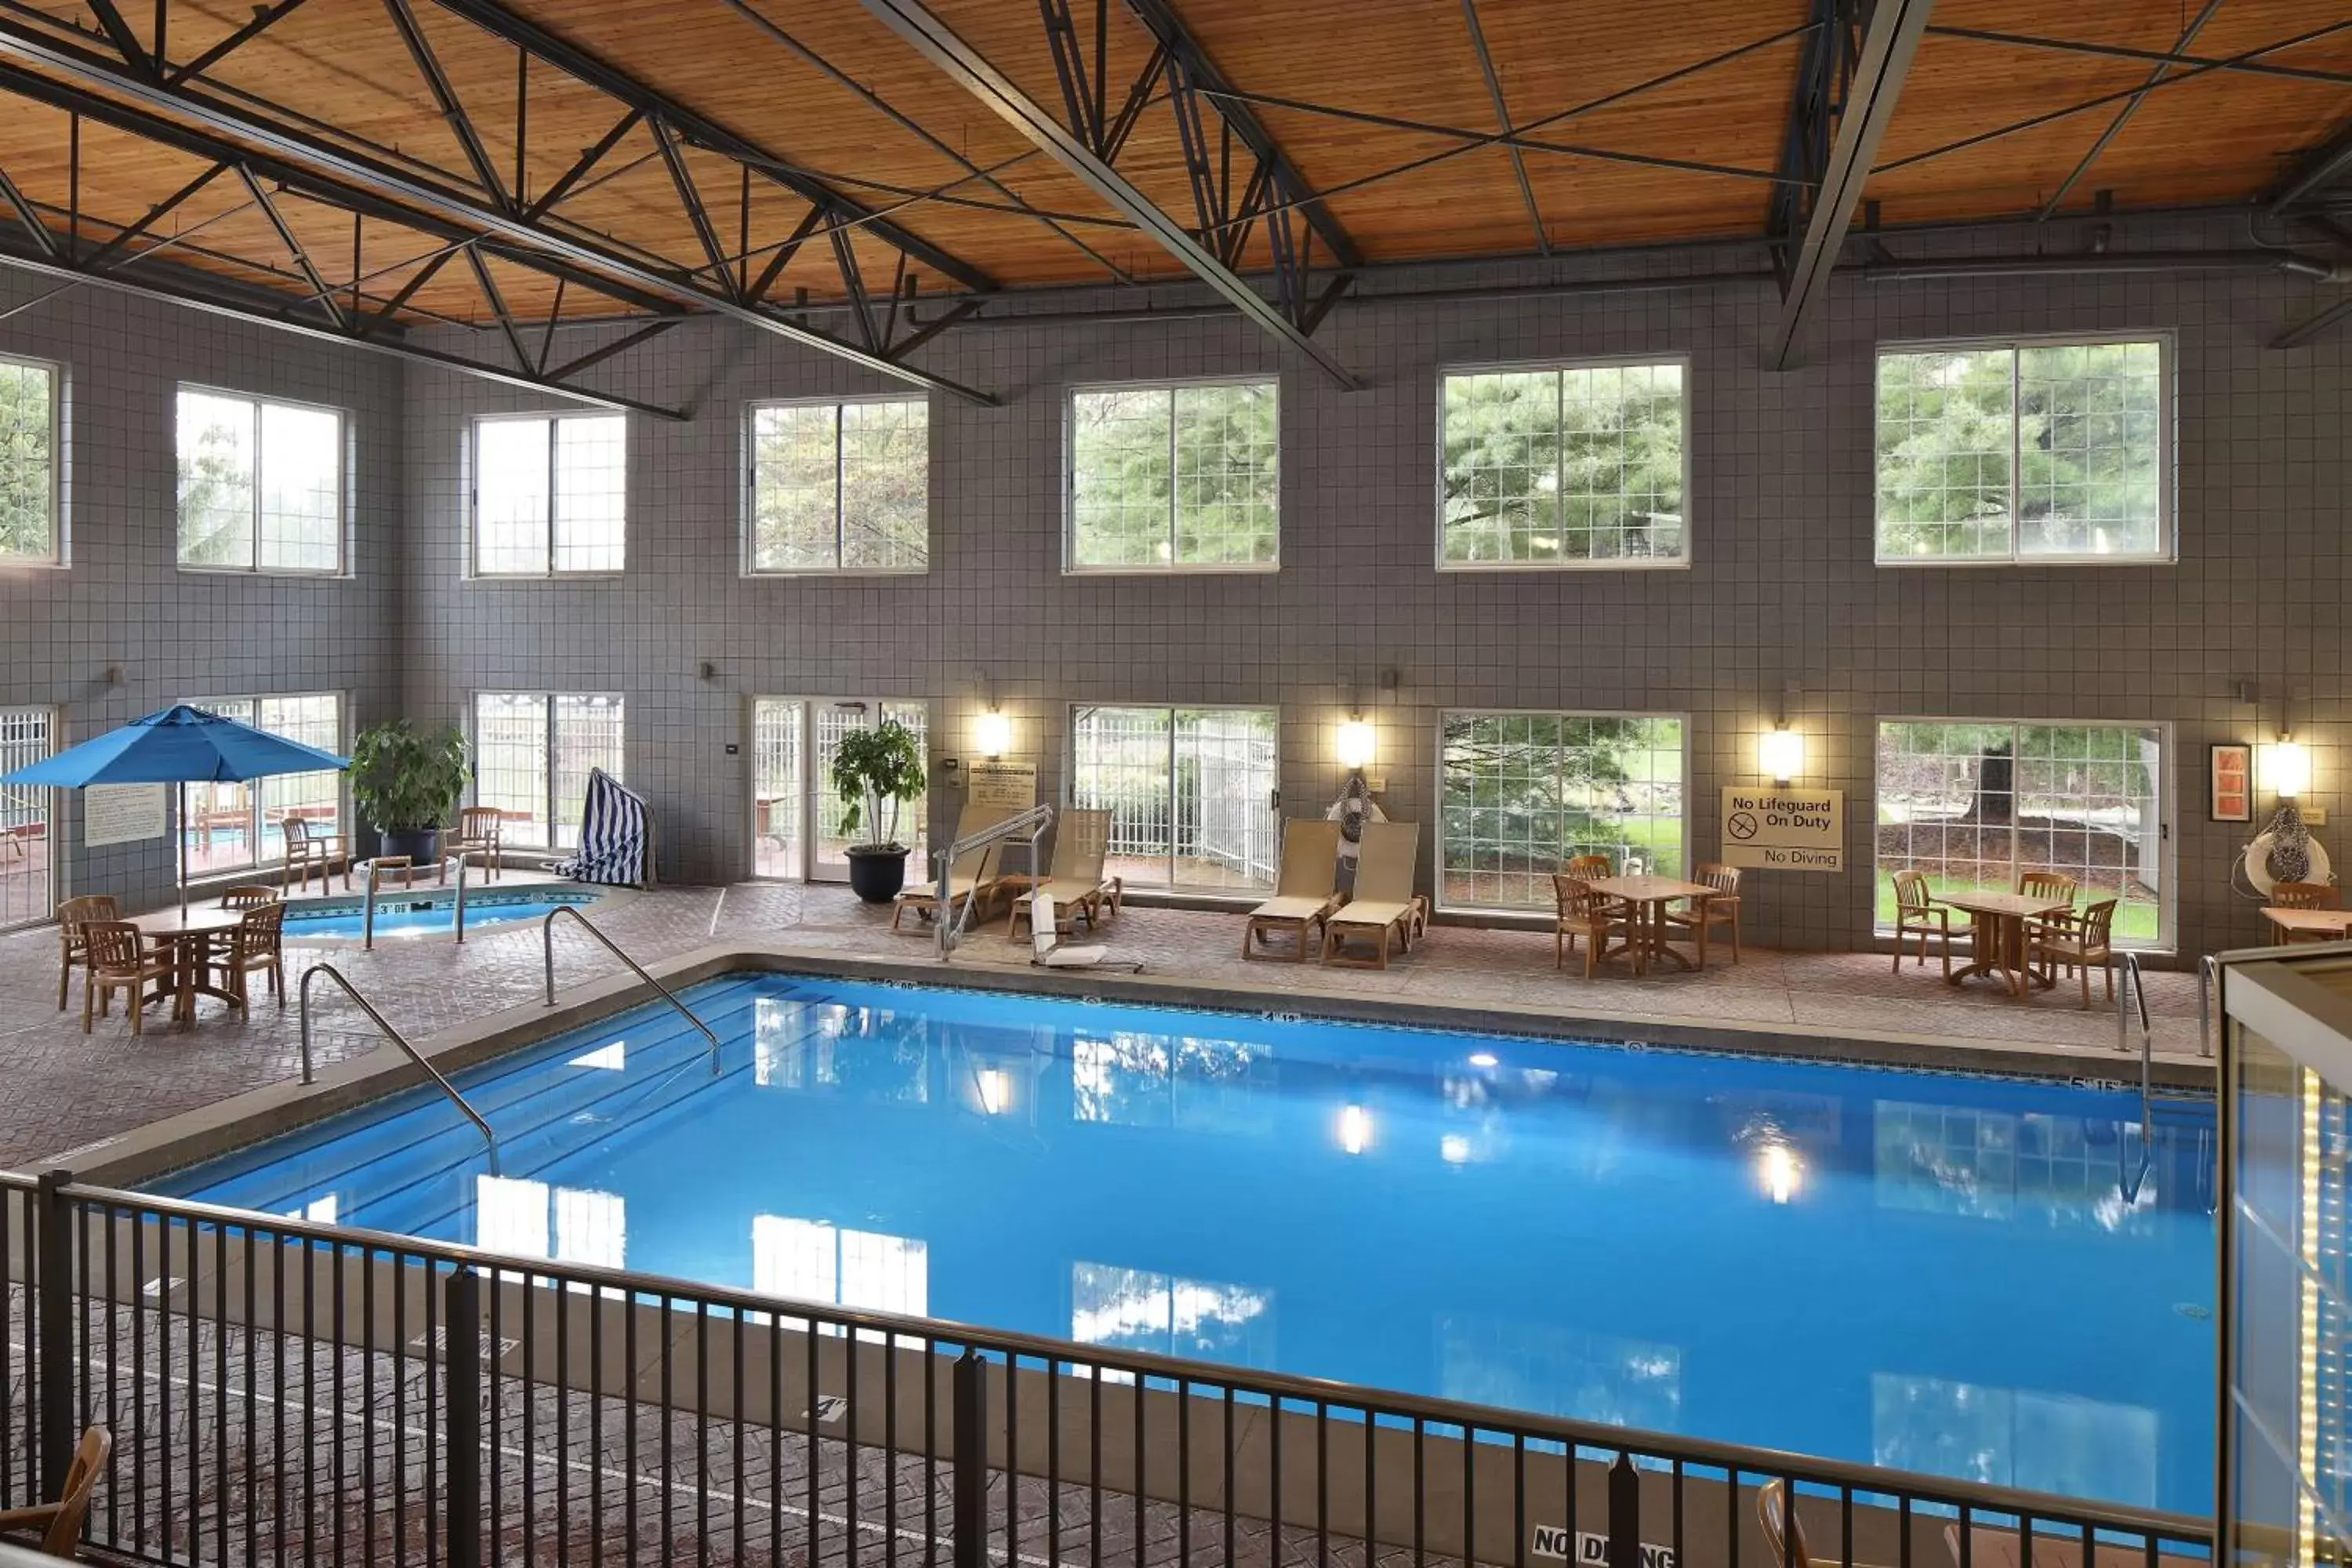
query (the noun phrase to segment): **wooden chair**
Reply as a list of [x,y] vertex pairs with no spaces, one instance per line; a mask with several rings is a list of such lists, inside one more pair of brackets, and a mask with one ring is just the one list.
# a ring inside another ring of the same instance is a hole
[[[503,814],[499,808],[476,805],[460,809],[457,827],[450,837],[446,847],[447,854],[459,855],[472,854],[479,856],[486,880],[496,880],[502,868],[502,834]],[[446,883],[447,859],[445,854],[439,879]]]
[[211,967],[236,998],[235,1005],[241,1015],[248,1010],[247,975],[256,972],[266,972],[269,976],[271,994],[281,1008],[285,1005],[285,982],[282,948],[282,925],[286,910],[282,901],[248,909],[229,936],[226,951]]
[[[1426,902],[1413,889],[1420,824],[1380,821],[1363,825],[1354,890],[1349,901],[1324,918],[1323,964],[1387,968],[1391,935],[1398,936],[1401,950],[1409,952],[1416,933],[1426,931]],[[1349,958],[1346,944],[1350,939],[1373,941],[1378,952],[1370,959]]]
[[1609,878],[1615,874],[1614,863],[1608,855],[1596,853],[1573,856],[1566,868],[1566,875],[1585,881],[1589,881]]
[[42,1554],[75,1561],[96,1482],[108,1468],[112,1444],[108,1428],[93,1425],[83,1432],[67,1473],[62,1495],[56,1502],[0,1510],[0,1531],[38,1531]]
[[[1283,824],[1280,862],[1275,896],[1253,909],[1246,919],[1242,946],[1244,959],[1287,958],[1301,963],[1320,942],[1323,924],[1342,901],[1336,889],[1340,823],[1317,818],[1292,818]],[[1295,940],[1287,950],[1271,946],[1267,938],[1286,933]]]
[[143,1034],[143,1008],[171,994],[166,987],[149,994],[144,992],[149,980],[170,982],[175,973],[173,957],[165,951],[146,949],[137,926],[121,921],[94,921],[84,925],[87,947],[87,974],[82,1023],[85,1035],[92,1031],[93,1005],[100,1016],[107,1015],[110,994],[118,989],[131,992],[130,1016],[133,1035]]
[[1917,964],[1923,967],[1930,936],[1940,941],[1944,973],[1948,980],[1951,974],[1952,910],[1934,903],[1926,875],[1914,869],[1895,872],[1893,881],[1898,908],[1893,968],[1898,973],[1906,937],[1915,934],[1918,937]]
[[120,919],[116,899],[106,894],[67,899],[58,906],[58,918],[60,941],[60,966],[58,1010],[64,1011],[68,1005],[70,982],[75,966],[88,966],[84,928],[92,921],[110,921]]
[[340,867],[345,892],[351,890],[352,879],[348,834],[318,832],[305,818],[289,814],[281,820],[286,851],[280,883],[281,894],[289,879],[299,878],[299,887],[307,892],[312,868],[317,868],[322,892],[331,891],[331,873]]
[[2095,963],[2103,972],[2106,1001],[2114,1001],[2113,958],[2110,931],[2118,900],[2109,897],[2092,903],[2074,916],[2052,921],[2028,922],[2029,966],[2040,959],[2045,973],[2054,982],[2056,971],[2061,963],[2080,974],[2083,1008],[2090,1007],[2089,968]]
[[1580,937],[1586,942],[1584,977],[1591,980],[1612,936],[1631,938],[1624,903],[1596,895],[1585,880],[1562,872],[1553,875],[1556,900],[1555,969],[1563,969],[1567,952],[1572,951]]
[[2021,896],[2063,900],[2072,904],[2079,886],[2076,879],[2064,873],[2048,869],[2034,869],[2021,872],[2017,879],[2016,891]]
[[1710,862],[1699,865],[1691,879],[1717,889],[1714,896],[1690,909],[1669,910],[1665,917],[1668,925],[1683,928],[1704,939],[1705,928],[1724,924],[1730,926],[1735,963],[1741,960],[1740,870],[1726,864]]
[[219,907],[226,910],[241,910],[257,909],[283,902],[278,890],[263,886],[236,886],[225,890],[219,901]]

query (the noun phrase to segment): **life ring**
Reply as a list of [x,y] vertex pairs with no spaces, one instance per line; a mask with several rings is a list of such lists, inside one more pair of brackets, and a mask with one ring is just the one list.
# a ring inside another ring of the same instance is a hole
[[[2243,853],[2242,865],[2248,882],[2266,899],[2277,883],[2269,869],[2269,859],[2275,839],[2275,833],[2266,829],[2250,843]],[[2325,884],[2331,879],[2330,861],[2323,846],[2315,837],[2306,840],[2310,866],[2305,880]]]

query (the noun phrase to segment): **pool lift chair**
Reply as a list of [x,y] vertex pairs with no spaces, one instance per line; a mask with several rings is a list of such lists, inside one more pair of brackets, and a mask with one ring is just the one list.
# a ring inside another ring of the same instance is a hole
[[[940,961],[948,963],[969,926],[977,900],[967,899],[951,907],[949,900],[950,871],[961,857],[996,842],[1018,839],[1027,844],[1031,871],[1035,874],[1037,842],[1053,825],[1055,811],[1051,805],[1040,805],[980,829],[935,852],[940,910],[955,908],[951,917],[943,912],[934,926]],[[1105,963],[1106,949],[1100,946],[1071,947],[1059,942],[1052,898],[1042,887],[1024,896],[1032,898],[1034,965],[1066,969],[1105,967],[1140,971],[1139,963]]]

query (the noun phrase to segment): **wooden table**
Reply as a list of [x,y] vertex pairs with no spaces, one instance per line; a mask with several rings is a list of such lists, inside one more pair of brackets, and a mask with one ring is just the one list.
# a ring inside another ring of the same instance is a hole
[[1707,885],[1652,874],[1598,879],[1586,884],[1594,893],[1625,903],[1631,911],[1628,926],[1632,935],[1624,950],[1631,952],[1635,974],[1643,973],[1651,957],[1669,958],[1685,969],[1703,969],[1706,952],[1706,927],[1703,919],[1696,924],[1696,963],[1667,944],[1666,906],[1678,900],[1692,900],[1703,914],[1706,902],[1717,891]]
[[2015,998],[2030,999],[2032,986],[2039,983],[2031,974],[2027,965],[2025,932],[2029,921],[2072,909],[2071,900],[2032,895],[1983,892],[1943,894],[1937,901],[1971,915],[1973,963],[1951,973],[1949,983],[1955,985],[1974,975],[1999,976]]
[[174,972],[167,994],[173,997],[173,1018],[178,1022],[193,1022],[199,995],[207,995],[233,1005],[238,1000],[233,992],[205,983],[205,974],[214,956],[215,944],[227,942],[242,921],[243,910],[201,906],[182,912],[174,909],[141,917],[133,922],[151,942],[172,953]]
[[2352,910],[2299,908],[2265,907],[2262,912],[2276,930],[2283,943],[2304,940],[2334,940],[2352,936]]

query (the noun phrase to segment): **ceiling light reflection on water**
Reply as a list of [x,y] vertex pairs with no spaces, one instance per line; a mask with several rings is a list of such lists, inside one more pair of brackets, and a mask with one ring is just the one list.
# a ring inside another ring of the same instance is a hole
[[2210,1106],[2164,1110],[2150,1173],[2127,1200],[2119,1175],[2137,1169],[2137,1097],[2061,1086],[1099,1005],[766,975],[709,981],[688,997],[728,1041],[714,1081],[697,1035],[650,1009],[530,1049],[459,1080],[500,1131],[505,1178],[482,1171],[479,1140],[438,1100],[408,1099],[181,1175],[169,1190],[280,1213],[325,1205],[344,1222],[754,1289],[784,1296],[969,1322],[2196,1513],[2210,1507],[2212,1323],[2174,1310],[2213,1300]]

